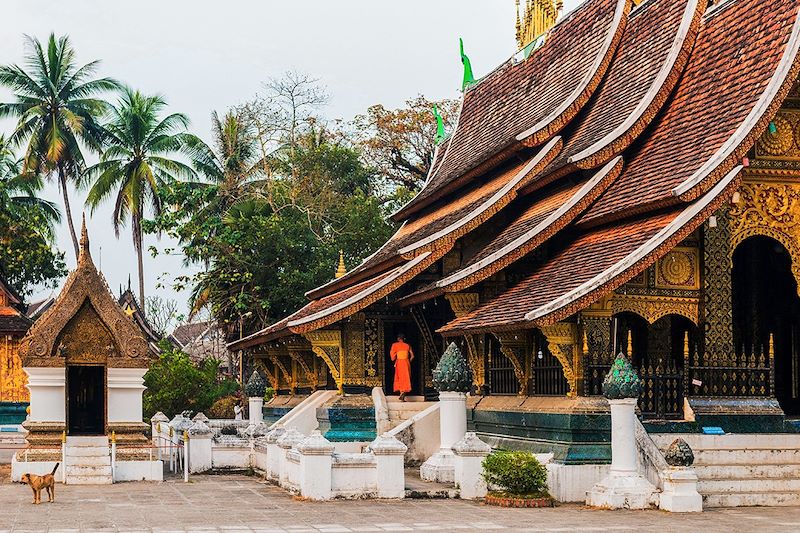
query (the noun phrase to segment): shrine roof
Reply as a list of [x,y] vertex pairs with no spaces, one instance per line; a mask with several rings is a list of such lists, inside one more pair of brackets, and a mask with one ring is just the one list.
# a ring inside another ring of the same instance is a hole
[[28,318],[20,314],[0,314],[0,334],[19,333],[25,333],[30,327],[32,323]]
[[438,207],[407,222],[377,251],[344,276],[307,293],[308,298],[318,299],[334,293],[377,273],[384,272],[423,251],[432,251],[440,256],[447,252],[457,239],[487,220],[511,201],[516,195],[517,190],[527,184],[530,177],[537,174],[556,156],[561,145],[561,138],[557,136],[540,149],[535,156],[523,161],[517,161],[488,175],[472,189],[451,202],[443,203]]
[[600,228],[590,228],[565,239],[553,255],[533,270],[532,274],[498,296],[481,305],[466,315],[452,321],[439,330],[443,334],[456,335],[468,332],[495,331],[547,325],[574,313],[631,279],[671,249],[692,232],[729,197],[738,185],[740,166],[731,171],[701,198],[684,207],[673,207],[657,213]]
[[422,191],[392,217],[397,221],[406,220],[409,215],[464,184],[468,180],[485,172],[506,152],[510,153],[545,142],[573,119],[590,98],[606,71],[622,34],[630,7],[630,0],[593,0],[582,4],[551,29],[544,45],[522,61],[509,60],[465,91],[457,124],[445,150],[440,150],[437,159],[442,159],[431,172]]
[[704,16],[691,58],[669,102],[634,154],[626,158],[629,162],[625,171],[582,218],[583,223],[594,224],[696,199],[739,163],[762,133],[788,93],[797,76],[800,65],[797,58],[800,29],[797,19],[798,1],[782,0],[770,3],[768,9],[760,0],[739,0],[724,2],[710,8]]
[[535,249],[567,225],[603,192],[619,174],[623,166],[621,157],[617,157],[602,168],[591,178],[551,189],[537,191],[531,201],[529,206],[521,211],[518,216],[502,229],[456,271],[402,299],[401,304],[407,305],[419,302],[444,293],[459,291],[487,278]]
[[603,165],[630,145],[642,132],[662,107],[677,83],[686,65],[697,34],[704,7],[698,0],[652,0],[642,4],[632,12],[613,61],[603,81],[596,91],[592,102],[570,127],[571,132],[565,135],[564,148],[559,155],[542,174],[542,178],[551,180],[572,170],[594,168]]

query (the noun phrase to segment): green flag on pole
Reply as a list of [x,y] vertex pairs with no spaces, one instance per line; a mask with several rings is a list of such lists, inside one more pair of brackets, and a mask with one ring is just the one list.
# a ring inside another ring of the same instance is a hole
[[462,85],[462,91],[464,91],[467,86],[475,82],[470,60],[464,51],[463,39],[459,38],[460,48],[460,53],[461,59],[464,69]]
[[444,124],[443,120],[435,103],[433,106],[433,113],[437,123],[437,130],[435,138],[435,144],[438,145],[445,140],[446,136]]

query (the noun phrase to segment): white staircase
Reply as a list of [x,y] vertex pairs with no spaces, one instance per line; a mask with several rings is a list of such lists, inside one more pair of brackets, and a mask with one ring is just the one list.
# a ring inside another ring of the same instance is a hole
[[107,436],[76,437],[67,437],[65,454],[66,484],[113,484],[109,444]]
[[691,434],[666,436],[660,433],[657,444],[663,451],[675,437],[681,436],[691,446],[695,456],[694,467],[698,477],[698,491],[703,497],[704,507],[771,506],[800,506],[800,434],[733,434],[716,436]]
[[388,407],[390,428],[394,428],[437,402],[426,402],[422,396],[411,396],[407,397],[405,402],[400,401],[398,396],[387,396],[386,399]]

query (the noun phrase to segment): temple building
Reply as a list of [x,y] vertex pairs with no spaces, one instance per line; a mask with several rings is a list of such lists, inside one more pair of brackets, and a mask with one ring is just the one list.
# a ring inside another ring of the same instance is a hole
[[21,423],[25,418],[27,403],[29,399],[26,376],[23,370],[19,352],[19,344],[31,325],[31,320],[26,316],[25,307],[20,296],[5,279],[0,271],[0,425]]
[[391,217],[401,226],[388,242],[352,270],[307,293],[309,304],[282,320],[231,345],[261,367],[280,393],[302,393],[318,388],[336,388],[349,395],[367,394],[373,386],[393,394],[389,346],[401,332],[418,355],[412,363],[413,395],[434,397],[430,374],[449,340],[457,340],[467,354],[475,382],[469,405],[470,427],[492,444],[554,451],[557,460],[570,464],[608,461],[608,408],[599,390],[616,352],[628,353],[645,384],[638,406],[643,418],[662,430],[699,431],[700,426],[721,426],[728,431],[781,432],[800,411],[800,90],[798,86],[800,31],[797,0],[777,0],[768,4],[754,0],[588,0],[540,34],[526,26],[545,16],[521,17],[517,33],[521,51],[464,90],[457,126],[439,146],[423,190]]

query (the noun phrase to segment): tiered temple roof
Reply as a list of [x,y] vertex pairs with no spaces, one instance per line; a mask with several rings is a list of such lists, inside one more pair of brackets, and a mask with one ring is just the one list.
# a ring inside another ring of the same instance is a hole
[[[525,58],[512,58],[465,91],[456,130],[439,148],[423,191],[392,216],[404,224],[386,245],[346,275],[308,293],[311,303],[296,314],[235,344],[237,348],[255,345],[287,334],[308,332],[352,315],[378,299],[392,295],[402,306],[421,302],[442,294],[465,290],[524,257],[531,262],[522,280],[439,330],[446,335],[547,325],[570,315],[630,280],[690,234],[734,193],[748,153],[758,137],[764,133],[800,72],[799,0],[777,0],[767,6],[755,0],[727,0],[708,6],[706,0],[648,0],[633,8],[626,0],[588,0],[551,29],[543,46]],[[458,240],[474,236],[480,244],[464,256],[459,267],[432,283],[415,282],[414,288],[397,291],[451,251]],[[546,245],[547,253],[531,254]]]

